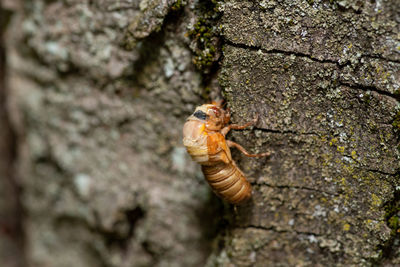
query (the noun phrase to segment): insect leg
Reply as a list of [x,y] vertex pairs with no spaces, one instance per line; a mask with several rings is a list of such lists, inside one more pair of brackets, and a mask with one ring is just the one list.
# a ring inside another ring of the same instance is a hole
[[221,133],[224,137],[231,129],[235,130],[239,130],[244,129],[257,123],[258,119],[258,115],[257,114],[256,118],[249,122],[244,124],[245,125],[232,124],[225,127],[221,130]]
[[269,155],[272,153],[268,152],[257,154],[251,154],[246,151],[242,146],[232,141],[228,140],[226,140],[227,145],[230,147],[234,147],[241,151],[243,154],[249,157],[262,157],[271,156]]

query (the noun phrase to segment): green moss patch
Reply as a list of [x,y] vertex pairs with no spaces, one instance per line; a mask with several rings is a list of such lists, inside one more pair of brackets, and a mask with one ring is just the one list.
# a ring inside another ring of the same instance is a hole
[[221,14],[218,7],[219,5],[218,1],[212,0],[210,1],[206,1],[199,3],[198,9],[199,11],[199,17],[197,21],[193,26],[193,28],[187,32],[187,36],[192,40],[191,48],[194,53],[193,62],[197,68],[205,73],[209,73],[215,62],[217,62],[220,56],[221,50],[219,38],[220,30],[219,32],[218,22],[221,16]]

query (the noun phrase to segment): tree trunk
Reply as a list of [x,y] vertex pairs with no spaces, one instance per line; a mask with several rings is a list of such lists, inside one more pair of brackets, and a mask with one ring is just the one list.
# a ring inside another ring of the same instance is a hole
[[[216,1],[144,0],[140,1],[82,0],[55,1],[27,0],[16,6],[4,39],[6,43],[9,117],[17,136],[16,172],[11,176],[21,178],[23,193],[18,196],[26,212],[24,219],[26,257],[29,266],[205,266],[363,266],[400,264],[400,181],[399,147],[400,117],[399,99],[400,73],[400,2],[395,0],[381,1]],[[196,106],[223,95],[236,123],[248,122],[258,115],[260,120],[252,129],[234,132],[228,137],[254,152],[272,151],[271,158],[247,158],[233,150],[233,156],[253,186],[253,197],[248,204],[236,207],[225,205],[211,193],[197,165],[191,161],[181,143],[183,122]]]
[[9,18],[11,14],[10,9],[11,5],[3,5],[0,1],[0,265],[10,267],[20,267],[25,265],[24,258],[24,239],[22,224],[22,208],[19,199],[20,189],[17,178],[14,171],[14,162],[16,155],[16,150],[15,135],[12,129],[9,118],[6,105],[7,96],[6,85],[6,56],[3,36]]

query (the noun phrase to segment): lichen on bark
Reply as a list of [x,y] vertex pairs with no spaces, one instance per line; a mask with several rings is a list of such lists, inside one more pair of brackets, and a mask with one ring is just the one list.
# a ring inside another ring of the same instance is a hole
[[261,119],[252,131],[232,134],[235,139],[257,151],[272,150],[275,154],[268,160],[250,160],[239,156],[239,164],[250,176],[255,189],[253,202],[240,209],[223,237],[226,246],[213,257],[211,262],[218,262],[223,266],[307,265],[369,265],[381,262],[391,263],[384,258],[385,245],[394,239],[385,208],[396,197],[399,181],[399,134],[392,124],[399,109],[398,98],[395,93],[399,85],[399,55],[396,50],[398,26],[393,19],[397,3],[367,2],[356,10],[322,1],[287,3],[275,1],[227,1],[224,6],[223,31],[226,42],[220,82],[232,112],[234,122],[244,122],[258,113]]

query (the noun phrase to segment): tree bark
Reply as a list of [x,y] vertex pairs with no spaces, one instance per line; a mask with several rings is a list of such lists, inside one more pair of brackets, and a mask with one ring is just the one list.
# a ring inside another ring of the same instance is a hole
[[6,101],[7,103],[6,73],[6,55],[3,35],[9,18],[11,14],[11,5],[0,3],[0,261],[1,265],[12,267],[20,267],[25,265],[24,258],[24,235],[22,225],[22,209],[19,197],[20,189],[17,178],[14,171],[14,163],[16,156],[15,141],[15,135],[12,129],[8,115]]
[[[150,1],[72,0],[64,1],[26,0],[15,12],[5,35],[8,75],[8,110],[17,139],[17,170],[12,176],[22,178],[23,193],[20,197],[26,213],[24,217],[26,255],[29,266],[205,266],[366,266],[377,265],[394,266],[400,263],[399,237],[400,119],[399,97],[400,71],[399,3],[395,0],[381,1],[192,1]],[[272,157],[265,159],[246,158],[233,150],[233,156],[253,186],[253,198],[246,205],[235,207],[224,204],[211,193],[197,165],[190,160],[181,142],[181,129],[186,118],[196,106],[219,96],[224,96],[235,123],[245,123],[258,115],[260,119],[252,129],[232,132],[229,137],[254,153],[272,151]]]

